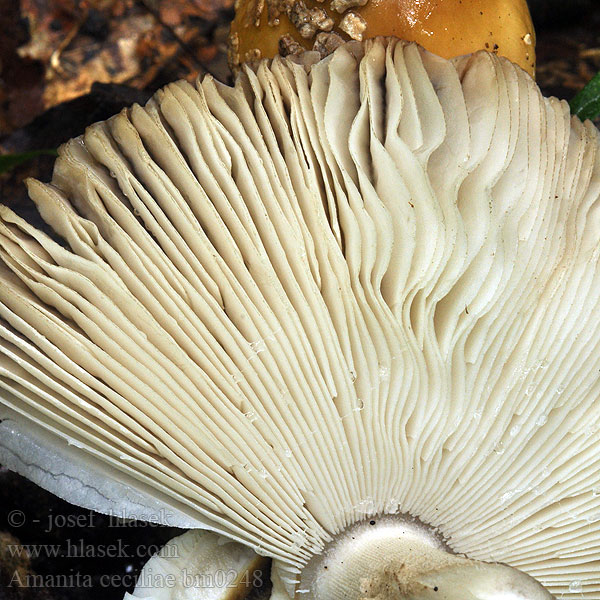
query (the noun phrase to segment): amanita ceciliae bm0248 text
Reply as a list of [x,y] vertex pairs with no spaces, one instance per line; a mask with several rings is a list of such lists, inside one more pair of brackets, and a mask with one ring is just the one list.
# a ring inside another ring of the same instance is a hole
[[[134,106],[61,147],[50,185],[29,181],[29,192],[52,236],[35,228],[4,206],[0,214],[0,461],[73,503],[101,511],[140,516],[165,510],[170,523],[193,530],[176,540],[178,558],[154,557],[149,564],[157,573],[232,568],[241,573],[265,556],[273,558],[271,599],[436,599],[600,598],[600,161],[597,129],[570,116],[567,104],[543,97],[531,77],[507,60],[484,52],[449,61],[391,37],[344,44],[326,59],[311,51],[243,66],[232,88],[206,77],[195,86],[180,81],[161,89],[145,107]],[[186,589],[136,588],[135,598],[232,599],[239,588]]]

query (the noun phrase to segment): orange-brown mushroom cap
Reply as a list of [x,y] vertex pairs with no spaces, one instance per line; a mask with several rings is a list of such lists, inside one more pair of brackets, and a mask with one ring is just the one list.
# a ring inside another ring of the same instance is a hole
[[334,46],[343,40],[390,36],[417,42],[428,50],[445,58],[451,58],[484,49],[506,57],[533,75],[535,70],[535,34],[526,0],[324,0],[238,0],[231,30],[231,66],[256,58],[273,57],[281,51],[285,53],[314,48],[323,51],[327,45]]

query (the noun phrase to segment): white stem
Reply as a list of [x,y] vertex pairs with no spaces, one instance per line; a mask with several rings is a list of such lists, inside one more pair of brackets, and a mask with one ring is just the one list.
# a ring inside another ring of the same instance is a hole
[[322,554],[312,559],[302,573],[295,597],[306,600],[395,600],[403,599],[424,600],[550,600],[554,597],[533,578],[518,570],[504,565],[480,562],[451,553],[432,530],[410,519],[386,517],[355,525],[336,538]]

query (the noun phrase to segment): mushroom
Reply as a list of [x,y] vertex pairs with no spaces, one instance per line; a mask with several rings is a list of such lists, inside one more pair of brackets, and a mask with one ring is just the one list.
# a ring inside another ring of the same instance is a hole
[[163,600],[240,600],[264,585],[264,559],[245,546],[208,531],[192,530],[171,540],[154,556],[148,561],[140,574],[133,594],[126,593],[124,600],[138,600],[142,599]]
[[[273,600],[423,598],[600,598],[600,302],[600,148],[597,129],[570,116],[566,102],[543,98],[533,80],[512,62],[485,51],[450,61],[392,37],[345,44],[324,60],[314,52],[244,66],[233,89],[206,77],[194,87],[183,81],[166,86],[145,107],[133,106],[61,147],[51,184],[29,181],[29,194],[54,235],[43,233],[5,207],[0,210],[0,460],[70,501],[87,507],[211,532],[192,531],[176,542],[182,562],[160,556],[151,566],[172,574],[188,563],[210,571],[231,563],[237,583],[261,555],[272,557]],[[134,597],[176,598],[186,585],[180,580],[177,588],[136,589]],[[220,600],[240,591],[215,585],[208,591]],[[199,548],[214,548],[206,565],[193,560]]]
[[230,39],[230,65],[236,70],[242,62],[265,58],[271,58],[278,54],[298,54],[311,49],[317,51],[324,57],[346,40],[360,40],[382,36],[394,36],[404,40],[417,42],[429,51],[446,58],[469,54],[482,49],[504,56],[531,74],[535,74],[535,34],[526,0],[269,0],[236,0],[236,15],[232,23]]

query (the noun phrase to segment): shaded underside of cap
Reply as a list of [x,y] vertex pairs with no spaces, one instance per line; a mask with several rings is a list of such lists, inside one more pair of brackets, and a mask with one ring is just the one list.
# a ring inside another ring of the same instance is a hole
[[439,530],[453,550],[473,558],[504,562],[531,574],[555,593],[582,592],[586,598],[600,598],[600,376],[600,162],[597,130],[570,117],[566,104],[543,98],[532,80],[510,62],[482,53],[449,63],[401,41],[381,40],[343,46],[322,62],[275,59],[243,72],[232,89],[207,78],[194,87],[182,81],[165,87],[144,107],[134,106],[61,147],[51,185],[30,182],[30,194],[42,217],[65,242],[61,245],[4,207],[0,209],[0,399],[21,433],[31,424],[114,475],[151,491],[200,523],[280,560],[291,571],[299,569],[334,535],[364,517],[386,513],[408,513]]

